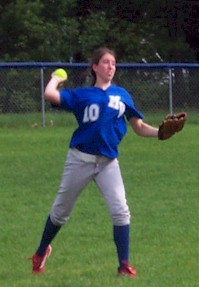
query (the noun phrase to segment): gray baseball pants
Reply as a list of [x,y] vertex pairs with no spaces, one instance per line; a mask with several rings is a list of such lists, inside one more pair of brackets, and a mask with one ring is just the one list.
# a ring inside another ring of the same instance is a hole
[[75,149],[69,149],[64,166],[64,168],[61,183],[55,200],[50,213],[50,217],[53,224],[59,226],[64,224],[69,218],[76,201],[81,192],[88,183],[88,182],[92,180],[96,183],[108,206],[113,225],[122,226],[130,223],[130,214],[126,199],[124,186],[118,161],[117,159],[109,159],[103,156],[96,156],[83,153]]

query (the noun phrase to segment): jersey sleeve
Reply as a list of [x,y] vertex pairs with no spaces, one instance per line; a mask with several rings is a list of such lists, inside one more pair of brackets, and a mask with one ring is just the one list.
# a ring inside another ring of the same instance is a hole
[[125,115],[128,121],[133,117],[136,117],[142,119],[144,118],[143,114],[138,110],[134,103],[132,96],[126,91],[125,91],[126,93],[125,98],[125,102],[126,106]]
[[60,90],[60,101],[61,99],[60,106],[61,108],[69,110],[73,110],[73,103],[74,99],[73,90],[69,89],[63,89],[65,90]]
[[144,118],[143,114],[134,106],[135,107],[126,106],[126,108],[125,115],[128,121],[133,117],[136,117],[142,119]]

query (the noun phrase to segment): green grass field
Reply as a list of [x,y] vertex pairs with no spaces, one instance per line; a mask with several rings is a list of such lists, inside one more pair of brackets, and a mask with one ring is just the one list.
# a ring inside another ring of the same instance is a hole
[[74,122],[68,119],[65,126],[48,126],[44,128],[33,128],[29,127],[11,128],[5,127],[0,129],[0,170],[1,186],[0,190],[1,198],[0,221],[0,287],[125,287],[129,286],[142,287],[197,287],[199,280],[198,264],[199,252],[199,209],[198,182],[199,154],[198,150],[199,136],[199,127],[197,123],[188,122],[183,131],[167,141],[162,142],[155,139],[138,138],[130,129],[120,147],[120,163],[126,188],[127,196],[132,215],[131,230],[131,263],[137,267],[138,275],[136,279],[116,277],[117,260],[115,248],[112,239],[112,226],[106,206],[94,183],[90,183],[83,192],[76,205],[70,220],[62,229],[52,244],[53,250],[52,254],[46,265],[46,273],[40,276],[31,275],[31,262],[26,259],[33,254],[38,245],[45,221],[57,191],[68,146],[68,142],[74,127]]

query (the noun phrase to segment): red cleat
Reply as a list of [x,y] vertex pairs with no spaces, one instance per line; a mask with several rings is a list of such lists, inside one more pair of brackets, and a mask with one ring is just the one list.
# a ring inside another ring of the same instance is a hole
[[49,245],[47,248],[45,255],[41,257],[36,254],[36,253],[30,258],[32,261],[32,273],[35,274],[40,274],[44,272],[45,272],[45,264],[47,259],[50,255],[52,250],[52,247]]
[[127,263],[125,263],[123,268],[118,268],[118,275],[123,275],[128,276],[132,278],[135,278],[137,273],[136,274],[136,269],[132,266],[131,266]]

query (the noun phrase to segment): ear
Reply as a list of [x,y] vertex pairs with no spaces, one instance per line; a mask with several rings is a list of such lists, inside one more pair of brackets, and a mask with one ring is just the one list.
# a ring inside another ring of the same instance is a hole
[[95,73],[97,70],[97,65],[95,64],[93,64],[92,68]]

